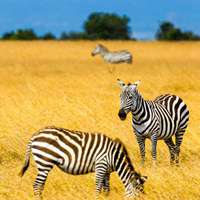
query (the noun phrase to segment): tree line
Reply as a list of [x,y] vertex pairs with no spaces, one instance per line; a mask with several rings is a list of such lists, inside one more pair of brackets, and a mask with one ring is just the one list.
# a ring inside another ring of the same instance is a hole
[[[56,37],[52,32],[48,32],[41,36],[38,36],[33,29],[19,29],[15,31],[5,32],[0,39],[5,40],[81,40],[79,39],[96,40],[100,39],[109,40],[137,40],[131,36],[131,29],[129,25],[130,19],[126,16],[121,16],[111,13],[95,12],[90,14],[88,18],[84,23],[82,32],[65,32],[61,33],[59,37]],[[176,41],[185,40],[200,40],[200,36],[190,31],[183,31],[179,28],[174,26],[174,24],[168,21],[163,21],[165,22],[160,23],[159,27],[155,35],[155,39],[160,40]]]

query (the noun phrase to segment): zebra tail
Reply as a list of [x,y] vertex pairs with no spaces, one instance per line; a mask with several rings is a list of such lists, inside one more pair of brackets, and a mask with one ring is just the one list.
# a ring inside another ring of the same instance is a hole
[[133,60],[133,58],[131,54],[130,57],[128,61],[128,64],[132,64]]
[[19,171],[19,176],[22,177],[28,168],[29,166],[30,161],[30,157],[31,151],[32,142],[31,139],[29,143],[28,143],[25,157],[25,161],[23,166],[20,172]]

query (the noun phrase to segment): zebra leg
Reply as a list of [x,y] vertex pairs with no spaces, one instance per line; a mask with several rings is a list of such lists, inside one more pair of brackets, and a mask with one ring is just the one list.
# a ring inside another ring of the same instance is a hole
[[153,163],[155,166],[156,163],[157,151],[156,147],[157,149],[157,136],[158,135],[154,134],[151,136],[152,146],[152,153]]
[[176,156],[175,161],[177,165],[179,163],[179,159],[180,147],[182,143],[184,132],[185,134],[185,130],[186,129],[182,130],[176,133],[178,134],[175,134],[175,138],[176,146],[175,148]]
[[41,200],[42,198],[42,192],[44,188],[44,185],[46,181],[48,174],[51,169],[40,169],[39,167],[38,171],[39,170],[38,174],[34,183],[33,186],[35,199],[37,200]]
[[136,135],[137,141],[139,145],[141,158],[141,164],[144,165],[145,161],[145,138],[141,136]]
[[110,173],[106,173],[106,174],[103,181],[103,189],[107,196],[109,194],[110,190],[110,182],[109,184],[110,178]]
[[170,155],[170,163],[173,164],[175,160],[175,145],[172,139],[172,138],[173,137],[169,138],[163,141],[167,144],[167,145],[169,149]]
[[96,164],[95,168],[96,178],[96,197],[97,199],[102,189],[104,182],[105,177],[107,173],[107,167],[106,163],[102,163],[104,162]]

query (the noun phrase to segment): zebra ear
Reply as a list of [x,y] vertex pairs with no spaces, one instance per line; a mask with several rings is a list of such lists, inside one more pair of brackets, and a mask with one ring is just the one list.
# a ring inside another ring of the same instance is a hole
[[140,83],[142,81],[139,80],[137,81],[133,84],[137,87]]
[[102,47],[103,45],[99,43],[98,42],[97,46]]
[[126,85],[122,80],[118,79],[117,80],[117,81],[121,89],[123,89]]
[[139,80],[137,81],[136,82],[132,84],[128,84],[131,86],[129,86],[134,92],[136,88],[137,88],[141,81]]

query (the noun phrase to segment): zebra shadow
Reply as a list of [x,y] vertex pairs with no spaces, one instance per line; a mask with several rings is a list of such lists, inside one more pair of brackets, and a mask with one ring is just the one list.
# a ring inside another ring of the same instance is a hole
[[108,65],[107,70],[108,68],[108,72],[111,74],[114,74],[116,71],[116,66],[114,65]]

